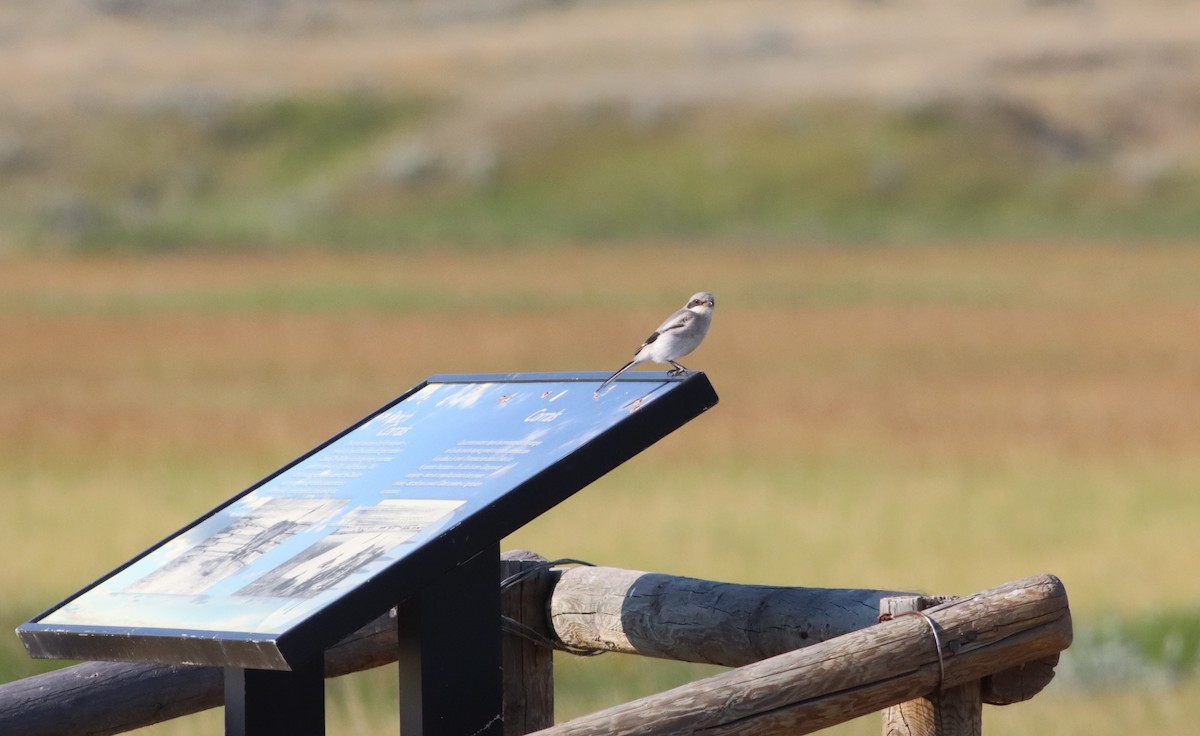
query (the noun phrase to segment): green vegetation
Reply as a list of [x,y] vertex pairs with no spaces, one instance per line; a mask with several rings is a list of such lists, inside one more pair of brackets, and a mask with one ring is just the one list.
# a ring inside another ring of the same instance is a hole
[[1195,677],[1200,671],[1200,609],[1161,611],[1136,619],[1109,618],[1093,626],[1086,626],[1077,634],[1069,662],[1071,679],[1076,686],[1095,689],[1104,688],[1167,686]]
[[63,137],[53,145],[45,139],[24,164],[8,176],[0,177],[8,235],[44,244],[62,243],[87,250],[136,249],[159,250],[202,244],[232,246],[302,237],[331,187],[342,186],[339,180],[353,172],[379,136],[400,134],[427,114],[427,103],[417,99],[384,99],[363,94],[243,101],[190,100],[143,109],[104,108],[84,119],[63,123],[45,134]]
[[85,250],[159,250],[189,247],[283,248],[322,244],[401,247],[435,242],[491,247],[503,244],[678,239],[791,243],[985,241],[1009,238],[1184,238],[1200,232],[1195,202],[1200,192],[1200,172],[1177,167],[1133,174],[1116,166],[1103,150],[1055,129],[1031,110],[999,105],[932,103],[906,108],[828,103],[797,104],[785,111],[680,110],[642,117],[620,106],[580,112],[537,111],[486,140],[443,146],[438,140],[439,105],[425,99],[363,93],[228,102],[196,100],[144,109],[104,108],[55,132],[61,141],[44,140],[0,178],[0,236],[44,246],[57,243]]

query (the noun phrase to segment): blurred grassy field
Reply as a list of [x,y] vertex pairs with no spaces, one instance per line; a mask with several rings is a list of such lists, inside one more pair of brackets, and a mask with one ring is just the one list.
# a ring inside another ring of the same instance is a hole
[[[616,2],[196,3],[55,0],[0,4],[0,388],[0,541],[0,628],[14,626],[429,375],[444,372],[606,369],[620,364],[650,327],[698,288],[715,291],[720,305],[711,337],[689,364],[709,372],[721,405],[512,537],[505,546],[660,572],[778,585],[863,586],[965,593],[1042,570],[1064,578],[1076,613],[1077,638],[1049,692],[1024,705],[987,711],[988,730],[1016,734],[1187,733],[1200,713],[1200,534],[1200,346],[1200,210],[1200,57],[1195,48],[1200,6],[1185,1],[798,3],[787,0]],[[612,656],[559,662],[560,719],[698,677],[710,669]],[[395,733],[395,675],[385,667],[329,686],[330,734]],[[11,636],[0,638],[0,681],[39,671]],[[219,712],[146,730],[159,736],[217,733]],[[840,734],[878,733],[872,717],[834,731]]]
[[[1063,244],[844,249],[634,244],[615,246],[469,251],[7,257],[0,264],[0,478],[5,493],[0,618],[8,630],[430,374],[447,372],[604,369],[618,365],[653,323],[698,288],[716,292],[719,307],[711,336],[688,364],[706,370],[722,398],[718,407],[507,540],[505,545],[618,566],[735,581],[790,585],[883,587],[963,594],[1039,571],[1055,572],[1066,582],[1081,636],[1057,684],[1035,702],[987,713],[1003,733],[1185,732],[1200,709],[1196,672],[1200,495],[1200,345],[1200,250],[1188,246]],[[707,669],[612,657],[560,663],[561,718],[691,679]],[[384,670],[331,687],[332,734],[387,728],[394,678]],[[0,679],[11,679],[37,670],[10,635],[0,647]],[[158,735],[213,732],[216,714],[150,730]],[[838,733],[876,733],[878,722],[867,718]]]

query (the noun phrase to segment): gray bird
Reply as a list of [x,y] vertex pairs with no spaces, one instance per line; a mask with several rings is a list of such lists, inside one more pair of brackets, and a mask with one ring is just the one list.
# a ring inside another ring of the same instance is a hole
[[597,396],[601,390],[625,371],[641,363],[650,361],[673,366],[672,374],[688,370],[676,360],[689,354],[700,345],[710,327],[715,300],[710,292],[698,292],[691,297],[685,307],[671,314],[643,343],[635,353],[632,359],[604,381],[596,391]]

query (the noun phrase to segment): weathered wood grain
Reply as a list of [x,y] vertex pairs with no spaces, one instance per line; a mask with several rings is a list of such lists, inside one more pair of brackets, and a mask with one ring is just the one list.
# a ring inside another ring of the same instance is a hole
[[576,648],[605,650],[691,662],[740,666],[849,633],[876,624],[881,599],[905,593],[858,589],[828,589],[742,585],[605,567],[582,567],[562,571],[550,603],[550,622],[558,639]]
[[[883,711],[883,736],[980,736],[982,729],[982,705],[980,681],[974,680],[952,687],[938,687],[931,693],[887,707]],[[937,604],[926,596],[901,596],[884,599],[881,604],[880,613],[883,620],[920,611]]]
[[1028,700],[1040,692],[1052,681],[1059,659],[1058,652],[1034,661],[1022,664],[1004,671],[984,677],[981,681],[981,696],[984,703],[995,705],[1009,705]]
[[943,645],[945,680],[942,684],[937,651],[927,623],[918,617],[903,617],[609,709],[538,732],[542,736],[660,736],[682,734],[778,736],[807,733],[929,693],[940,685],[952,687],[1062,651],[1070,644],[1073,629],[1063,583],[1051,575],[1039,575],[936,606],[926,612],[938,626]]
[[[506,635],[502,637],[503,701],[504,736],[521,736],[554,724],[553,650],[517,635]],[[543,569],[512,588],[502,599],[502,615],[536,631],[542,636],[548,636],[546,621],[546,606],[551,594],[552,574],[549,569]],[[501,561],[501,580],[530,569],[536,571],[548,561],[539,554],[523,551],[504,554]]]
[[[550,624],[557,639],[572,647],[585,650],[621,652],[681,661],[739,666],[814,644],[876,624],[881,600],[913,594],[867,589],[828,589],[743,585],[606,567],[583,567],[561,571],[550,601]],[[1057,653],[1040,662],[1027,663],[983,679],[982,696],[985,703],[1003,705],[1031,698],[1051,681],[1058,658]],[[916,596],[926,608],[951,599],[947,596]]]
[[114,734],[223,705],[223,674],[219,668],[98,662],[88,662],[4,685],[0,690],[0,733],[28,736],[56,736],[83,734],[98,736]]

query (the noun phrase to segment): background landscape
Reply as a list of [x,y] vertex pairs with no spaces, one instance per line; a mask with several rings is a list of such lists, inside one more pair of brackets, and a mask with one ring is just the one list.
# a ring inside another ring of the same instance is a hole
[[[1200,344],[1200,8],[1186,1],[1030,0],[843,2],[383,2],[61,0],[0,5],[0,432],[1,624],[9,630],[434,372],[616,369],[651,327],[699,288],[717,294],[714,330],[687,365],[705,370],[722,398],[718,407],[515,535],[504,544],[616,566],[738,582],[910,589],[961,595],[1043,570],[1065,580],[1078,632],[1050,690],[1026,704],[985,710],[985,729],[1010,734],[1186,733],[1200,713],[1200,533]],[[557,662],[560,720],[699,677],[710,669],[613,656]],[[330,734],[395,733],[395,672],[385,667],[329,686]],[[0,637],[0,682],[41,671],[11,635]],[[142,731],[166,735],[220,732],[219,711]],[[840,734],[878,733],[877,717],[833,729]]]

